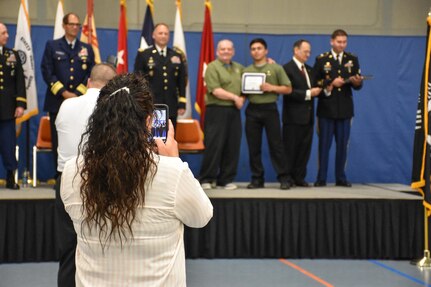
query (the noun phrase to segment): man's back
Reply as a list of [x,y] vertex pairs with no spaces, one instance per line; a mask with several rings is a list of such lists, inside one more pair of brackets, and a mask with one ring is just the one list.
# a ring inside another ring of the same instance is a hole
[[66,161],[78,154],[78,146],[80,142],[82,134],[84,133],[87,125],[88,119],[91,115],[95,106],[99,95],[100,89],[90,88],[84,96],[73,98],[64,101],[60,108],[56,121],[56,125],[57,129],[59,142],[58,147],[58,171],[62,172]]

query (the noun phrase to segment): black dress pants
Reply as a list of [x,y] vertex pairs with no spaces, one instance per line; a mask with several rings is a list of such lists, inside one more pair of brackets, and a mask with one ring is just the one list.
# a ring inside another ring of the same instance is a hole
[[265,129],[272,164],[277,174],[277,178],[281,182],[288,180],[287,169],[285,163],[285,158],[282,139],[280,118],[276,103],[266,104],[254,104],[250,103],[246,109],[246,120],[245,129],[249,152],[250,167],[252,175],[252,181],[258,183],[264,183],[264,168],[262,162],[262,140],[263,130]]
[[60,196],[61,174],[57,178],[55,188],[56,198],[55,200],[57,221],[57,236],[59,248],[59,267],[57,279],[58,287],[75,287],[75,275],[76,271],[75,262],[75,257],[77,241],[77,236],[71,219],[65,208]]

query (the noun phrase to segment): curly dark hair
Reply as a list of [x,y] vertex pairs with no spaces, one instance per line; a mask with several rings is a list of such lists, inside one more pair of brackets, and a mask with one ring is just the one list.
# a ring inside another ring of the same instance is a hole
[[154,107],[151,93],[148,82],[141,76],[137,74],[123,74],[115,77],[105,86],[101,89],[95,110],[89,119],[86,131],[82,136],[79,151],[83,158],[82,166],[79,171],[82,181],[80,192],[83,203],[85,218],[82,224],[86,224],[90,231],[93,223],[99,231],[99,239],[103,247],[112,237],[118,237],[121,243],[125,241],[130,233],[133,239],[132,224],[135,218],[137,206],[144,204],[146,187],[151,183],[157,168],[153,153],[153,143],[151,139],[151,131],[147,126],[147,120],[152,118]]

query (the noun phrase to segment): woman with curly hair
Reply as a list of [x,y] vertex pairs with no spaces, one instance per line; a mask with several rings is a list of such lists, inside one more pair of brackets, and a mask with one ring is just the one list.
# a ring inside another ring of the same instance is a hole
[[177,144],[174,138],[174,132],[171,122],[166,143],[158,139],[154,142],[150,133],[154,107],[148,82],[139,75],[131,74],[123,74],[112,79],[100,92],[96,108],[89,120],[86,132],[82,136],[79,151],[80,156],[67,162],[62,175],[61,188],[61,197],[72,220],[78,237],[76,256],[76,286],[186,286],[185,257],[183,237],[184,224],[191,227],[204,227],[212,217],[213,207],[186,163],[179,160]]

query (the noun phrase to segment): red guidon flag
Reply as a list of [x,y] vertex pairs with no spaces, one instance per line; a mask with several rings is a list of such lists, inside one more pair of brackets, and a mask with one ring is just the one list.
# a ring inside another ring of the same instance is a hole
[[195,109],[199,113],[201,126],[203,128],[204,124],[205,112],[205,102],[206,88],[204,80],[205,71],[207,66],[210,62],[214,60],[214,44],[212,28],[211,19],[211,4],[210,0],[205,0],[205,16],[203,30],[202,34],[200,55],[199,62],[197,83],[197,87]]
[[81,39],[80,37],[81,42],[87,43],[92,46],[95,56],[95,62],[97,63],[101,63],[101,59],[100,54],[98,41],[95,24],[94,15],[94,5],[93,0],[87,0],[87,14],[84,21],[81,34]]
[[127,41],[127,23],[126,4],[126,0],[120,0],[120,16],[118,34],[118,38],[117,61],[117,73],[127,73],[128,71],[128,64]]

